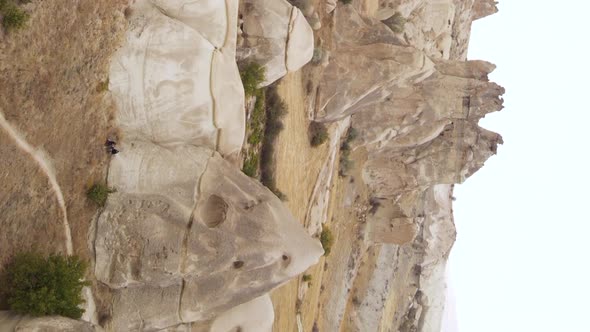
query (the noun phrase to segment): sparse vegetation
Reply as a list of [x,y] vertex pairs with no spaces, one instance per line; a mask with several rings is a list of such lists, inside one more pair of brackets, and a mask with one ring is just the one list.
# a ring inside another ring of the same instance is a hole
[[318,47],[314,48],[313,57],[312,55],[311,63],[314,65],[318,65],[320,64],[325,51],[321,48]]
[[285,201],[286,197],[276,186],[275,174],[274,151],[275,143],[279,133],[283,130],[283,126],[282,119],[287,112],[286,105],[277,93],[276,88],[274,86],[267,89],[266,94],[266,123],[263,142],[261,152],[261,160],[260,164],[261,170],[261,182],[280,198]]
[[302,277],[302,281],[307,282],[311,281],[312,280],[312,276],[309,274],[304,274]]
[[381,21],[390,28],[393,32],[398,33],[402,33],[404,30],[405,25],[407,20],[398,12],[396,12],[388,19]]
[[311,122],[309,126],[309,130],[310,144],[313,148],[320,145],[327,141],[328,137],[329,137],[327,128],[324,123],[315,122]]
[[38,253],[21,253],[14,257],[11,264],[6,267],[6,285],[7,299],[11,310],[21,314],[29,314],[34,316],[53,315],[60,315],[76,319],[81,317],[84,311],[78,306],[84,302],[81,296],[81,289],[89,283],[82,281],[87,267],[86,263],[76,256],[52,255],[45,257]]
[[244,88],[246,96],[252,96],[256,95],[259,86],[265,79],[265,68],[259,64],[252,61],[251,63],[241,66],[240,71],[240,75]]
[[259,156],[258,154],[254,152],[250,152],[246,158],[243,165],[242,171],[247,175],[251,177],[256,177],[258,169],[259,160]]
[[339,172],[339,176],[343,177],[347,176],[349,171],[354,165],[353,161],[349,159],[351,151],[350,143],[357,138],[358,132],[354,127],[350,127],[345,138],[340,147]]
[[109,82],[109,78],[108,78],[104,81],[102,81],[97,84],[97,86],[96,91],[99,93],[104,92],[108,90]]
[[324,227],[320,235],[320,241],[325,252],[324,255],[327,256],[330,254],[332,245],[334,240],[333,235],[329,228],[325,227]]
[[[24,27],[29,18],[29,14],[25,12],[22,8],[18,7],[13,1],[7,0],[0,0],[0,13],[2,16],[2,23],[3,27],[7,30],[19,29]],[[19,1],[19,3],[25,3],[28,1]]]
[[377,211],[381,205],[381,201],[377,198],[375,197],[371,197],[369,201],[370,208],[368,212],[372,215],[374,215]]
[[264,138],[264,133],[266,120],[265,107],[265,89],[258,89],[256,92],[256,102],[247,123],[247,130],[248,134],[247,141],[250,146],[246,153],[246,157],[244,161],[242,170],[247,175],[251,177],[256,177],[259,169],[260,151],[260,145]]
[[340,2],[344,4],[348,4],[352,3],[352,0],[340,0]]
[[101,207],[103,207],[106,203],[109,194],[115,192],[115,190],[111,188],[110,188],[104,184],[94,184],[87,192],[87,197],[96,204]]
[[248,136],[247,141],[250,146],[247,151],[242,170],[245,174],[251,177],[257,177],[260,173],[260,181],[278,197],[282,200],[287,200],[286,196],[276,187],[274,156],[274,146],[279,133],[283,130],[283,126],[282,119],[287,112],[286,105],[278,95],[275,85],[264,89],[260,89],[256,91],[256,103],[247,124],[247,128]]

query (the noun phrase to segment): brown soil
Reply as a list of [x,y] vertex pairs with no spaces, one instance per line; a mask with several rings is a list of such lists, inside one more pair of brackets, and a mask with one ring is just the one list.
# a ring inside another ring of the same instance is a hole
[[[73,237],[74,253],[89,258],[87,244],[88,229],[98,207],[87,200],[85,192],[92,183],[105,180],[108,158],[103,146],[104,139],[113,132],[111,125],[113,108],[108,93],[98,86],[108,79],[108,61],[121,41],[125,26],[123,13],[127,0],[101,0],[87,1],[66,0],[62,1],[35,1],[22,7],[31,15],[27,26],[21,30],[0,34],[0,109],[11,126],[20,133],[29,144],[46,152],[64,196]],[[64,251],[63,226],[55,195],[49,188],[47,179],[30,156],[22,152],[3,131],[0,135],[0,169],[2,180],[0,191],[0,227],[3,231],[0,240],[0,268],[14,252],[35,248],[44,252]]]

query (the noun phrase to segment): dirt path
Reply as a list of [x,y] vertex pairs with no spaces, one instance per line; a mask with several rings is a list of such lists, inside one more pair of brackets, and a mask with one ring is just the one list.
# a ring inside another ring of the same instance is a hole
[[64,230],[66,252],[69,256],[73,254],[73,249],[71,231],[68,221],[67,215],[67,211],[63,194],[57,180],[54,170],[50,165],[43,151],[39,149],[36,149],[27,143],[25,139],[7,122],[1,111],[0,113],[0,126],[6,133],[9,137],[13,139],[17,146],[31,157],[37,164],[48,179],[52,189],[55,194],[61,210],[63,219],[62,219]]

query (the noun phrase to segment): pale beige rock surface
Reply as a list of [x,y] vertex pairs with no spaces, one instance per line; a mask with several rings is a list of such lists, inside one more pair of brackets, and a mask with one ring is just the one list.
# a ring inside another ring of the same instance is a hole
[[289,71],[296,71],[312,59],[314,47],[313,31],[300,10],[290,4],[285,0],[246,0],[242,2],[243,9],[243,44],[244,52],[248,55],[243,59],[247,62],[252,61],[264,65],[266,72],[265,81],[261,84],[264,86],[268,85],[285,75]]
[[394,87],[411,85],[424,79],[434,73],[434,64],[423,52],[403,45],[402,41],[387,27],[378,20],[362,16],[350,6],[342,6],[335,11],[334,48],[331,52],[330,62],[323,73],[318,89],[317,101],[315,107],[315,118],[319,121],[335,121],[372,105],[377,104],[384,100]]
[[211,327],[210,332],[228,332],[232,331],[253,332],[270,332],[272,329],[274,318],[274,312],[271,300],[268,294],[248,302],[240,305],[222,314],[215,319]]
[[[99,281],[110,288],[111,304],[104,328],[113,331],[182,329],[192,322],[202,322],[204,328],[217,317],[211,328],[219,330],[232,321],[224,312],[249,318],[245,326],[260,322],[272,325],[273,312],[265,293],[302,272],[323,254],[320,243],[309,236],[275,195],[222,158],[236,159],[244,138],[244,95],[235,60],[237,24],[237,1],[229,0],[224,3],[206,1],[198,7],[191,1],[141,2],[135,5],[126,42],[113,61],[110,85],[119,107],[117,118],[123,137],[117,145],[121,152],[112,158],[108,184],[115,189],[97,222],[94,246],[96,255],[95,274]],[[292,32],[292,47],[299,48],[314,39],[299,30],[307,24],[300,13],[288,5],[285,32]],[[293,69],[304,64],[287,44],[283,49],[283,65]],[[256,298],[261,300],[235,308]]]
[[0,331],[29,332],[93,332],[97,330],[89,323],[59,316],[37,317],[17,315],[11,312],[5,311],[0,311]]
[[[137,3],[130,24],[130,30],[127,34],[125,46],[116,54],[111,66],[110,87],[118,106],[117,122],[128,139],[154,141],[165,146],[186,143],[216,149],[226,157],[239,153],[244,137],[245,126],[243,90],[234,58],[237,28],[237,2],[228,0],[221,5],[217,2],[208,2],[204,8],[180,1],[166,2],[164,7],[159,8],[144,0]],[[176,12],[183,12],[179,19],[171,15]],[[203,34],[198,28],[205,26]],[[168,9],[168,16],[161,13]]]

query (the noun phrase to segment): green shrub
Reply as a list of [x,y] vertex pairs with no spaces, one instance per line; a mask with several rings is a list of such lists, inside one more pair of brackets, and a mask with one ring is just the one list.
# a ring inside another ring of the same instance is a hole
[[324,255],[327,256],[330,254],[332,245],[334,240],[333,235],[329,228],[325,227],[324,227],[320,235],[320,241],[325,252]]
[[340,157],[339,168],[339,173],[338,173],[340,177],[344,177],[348,175],[348,172],[352,169],[354,165],[353,161],[349,159],[348,155],[342,155],[342,153]]
[[46,258],[37,253],[21,253],[16,256],[6,270],[6,284],[8,304],[11,310],[21,314],[29,314],[34,316],[51,315],[60,315],[76,319],[81,317],[84,311],[78,306],[84,302],[81,296],[81,289],[88,284],[83,279],[87,264],[76,256],[51,255]]
[[322,123],[315,122],[311,122],[309,126],[309,130],[310,142],[311,146],[315,147],[320,145],[327,141],[328,137],[329,137],[328,132],[326,126]]
[[259,158],[258,154],[254,153],[250,153],[244,162],[242,170],[245,174],[251,177],[256,177],[256,176],[258,169]]
[[347,132],[347,133],[345,141],[347,143],[349,143],[356,139],[358,136],[358,132],[355,128],[351,127],[350,127]]
[[10,30],[23,28],[29,18],[29,14],[27,14],[24,10],[11,3],[5,2],[2,4],[0,4],[2,12],[2,23],[5,29]]
[[315,49],[314,47],[313,55],[311,60],[311,64],[316,65],[320,64],[325,51],[321,48],[316,47]]
[[252,62],[242,67],[240,74],[246,96],[255,96],[259,86],[265,79],[265,68],[258,63]]
[[307,282],[311,281],[312,280],[312,276],[308,274],[304,274],[302,277],[302,281]]
[[343,177],[348,175],[349,170],[355,165],[350,159],[350,155],[351,151],[350,142],[351,142],[358,137],[358,132],[354,127],[350,127],[345,138],[340,147],[339,170],[339,176]]
[[103,184],[94,184],[87,192],[87,196],[88,198],[99,206],[102,207],[105,205],[109,194],[115,192],[115,190],[110,188]]
[[340,0],[340,2],[344,4],[348,4],[352,3],[352,0]]
[[393,32],[398,33],[403,33],[406,22],[406,19],[398,12],[395,13],[389,18],[383,21],[382,22],[388,26]]
[[104,81],[102,81],[97,84],[96,91],[99,93],[104,92],[108,90],[109,82],[109,78],[108,78]]
[[250,133],[247,140],[250,145],[257,145],[262,142],[264,135],[264,125],[266,120],[265,109],[265,89],[259,89],[256,93],[256,100],[254,108],[247,123],[248,129]]
[[264,138],[261,150],[260,162],[261,176],[261,182],[268,188],[278,197],[282,200],[286,200],[286,196],[276,187],[275,174],[274,151],[275,143],[279,133],[283,130],[284,126],[281,119],[287,114],[287,110],[286,105],[277,93],[275,85],[266,89],[266,97],[265,101],[266,107],[266,120]]

